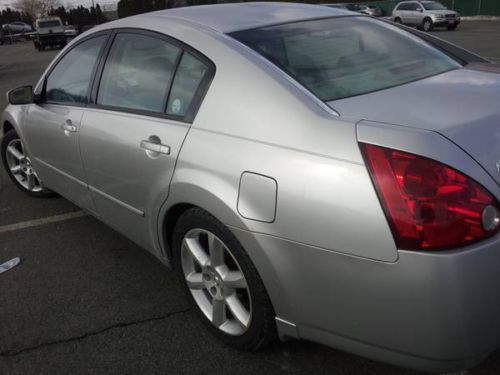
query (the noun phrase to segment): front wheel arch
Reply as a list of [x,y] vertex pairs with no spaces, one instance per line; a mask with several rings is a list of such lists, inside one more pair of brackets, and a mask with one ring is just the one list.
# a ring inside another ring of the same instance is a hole
[[4,135],[11,130],[15,128],[14,127],[9,121],[5,121],[2,128],[2,136]]

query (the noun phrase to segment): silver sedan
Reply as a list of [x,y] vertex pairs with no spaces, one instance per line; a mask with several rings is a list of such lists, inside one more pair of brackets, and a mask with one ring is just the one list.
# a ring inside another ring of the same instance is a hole
[[498,347],[500,334],[500,232],[500,68],[473,54],[418,31],[340,9],[294,4],[247,3],[181,8],[140,15],[100,25],[74,39],[51,63],[35,88],[21,87],[8,92],[9,104],[1,120],[3,163],[14,183],[30,196],[45,197],[58,192],[147,249],[167,265],[175,268],[209,330],[235,348],[259,349],[277,337],[306,339],[393,364],[431,371],[450,371],[472,367]]

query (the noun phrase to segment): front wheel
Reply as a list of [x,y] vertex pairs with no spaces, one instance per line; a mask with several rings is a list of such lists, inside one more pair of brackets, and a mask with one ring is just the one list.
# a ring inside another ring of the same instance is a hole
[[422,30],[426,32],[428,32],[432,31],[433,27],[433,21],[429,18],[425,18],[423,21],[422,26]]
[[7,173],[16,186],[25,193],[34,197],[45,197],[54,196],[53,192],[43,187],[40,180],[33,167],[29,158],[26,154],[22,141],[14,130],[9,130],[4,136],[1,143],[1,153],[3,164]]
[[261,279],[256,269],[240,243],[229,230],[220,221],[201,209],[194,208],[185,212],[178,221],[174,230],[173,243],[177,268],[184,284],[202,319],[213,333],[228,345],[245,350],[256,350],[266,345],[276,337],[275,316],[271,302]]
[[454,24],[456,25],[453,25],[447,26],[447,30],[452,31],[456,30],[458,25]]

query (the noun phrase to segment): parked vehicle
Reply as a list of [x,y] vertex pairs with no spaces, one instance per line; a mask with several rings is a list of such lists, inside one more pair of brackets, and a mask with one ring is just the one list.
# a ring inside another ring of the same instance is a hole
[[9,104],[1,117],[1,154],[7,173],[20,190],[38,198],[58,192],[145,248],[177,272],[201,318],[215,335],[236,349],[259,349],[277,337],[306,339],[382,361],[425,371],[447,372],[471,368],[499,346],[500,286],[497,275],[500,264],[500,126],[500,68],[484,59],[430,35],[385,21],[328,7],[301,4],[243,3],[171,9],[105,23],[74,39],[48,67],[33,91],[29,85],[8,92]]
[[360,12],[362,8],[360,4],[354,3],[335,3],[331,4],[320,4],[324,6],[336,8],[348,10],[356,12]]
[[430,31],[435,27],[445,27],[449,30],[454,30],[457,28],[461,21],[459,13],[448,9],[440,3],[433,1],[404,1],[397,4],[392,13],[392,20],[397,23],[408,25],[416,26],[426,31]]
[[36,33],[33,38],[34,46],[40,51],[44,50],[47,47],[58,47],[62,48],[66,45],[67,41],[67,36],[65,32],[64,26],[60,18],[52,16],[53,17],[49,17],[41,18],[37,19],[35,23]]
[[12,44],[12,38],[10,37],[10,33],[8,29],[3,25],[1,26],[0,27],[0,45],[7,44]]
[[27,33],[32,32],[32,30],[31,26],[23,22],[19,22],[18,21],[7,24],[3,26],[8,29],[11,34],[23,34]]
[[64,29],[65,35],[68,37],[74,37],[78,35],[78,33],[77,29],[73,26],[69,25],[70,26],[65,26]]
[[376,17],[381,17],[384,15],[384,11],[381,8],[374,5],[368,5],[362,4],[360,5],[359,6],[359,12],[365,14]]

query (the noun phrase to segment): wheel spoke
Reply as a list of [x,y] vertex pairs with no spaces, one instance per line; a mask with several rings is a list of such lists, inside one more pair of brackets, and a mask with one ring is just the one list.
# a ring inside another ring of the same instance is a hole
[[221,242],[212,233],[208,233],[208,243],[210,254],[210,262],[212,267],[216,267],[221,265],[224,264],[224,248]]
[[226,303],[231,312],[235,318],[243,327],[247,328],[250,322],[250,314],[243,305],[235,293],[226,298]]
[[225,302],[226,301],[222,300],[213,299],[212,314],[212,322],[215,326],[219,327],[227,320],[226,315]]
[[234,289],[239,288],[247,288],[247,284],[242,272],[238,270],[239,271],[229,271],[223,278],[224,286]]
[[13,174],[15,175],[22,174],[22,169],[20,165],[16,165],[11,168],[10,169],[12,173]]
[[203,282],[203,277],[202,273],[195,272],[191,272],[190,274],[186,276],[186,280],[187,284],[190,289],[203,289],[205,286]]
[[198,264],[203,267],[206,266],[209,262],[209,258],[207,254],[199,242],[196,238],[185,238],[184,240],[184,244],[190,252],[193,257]]
[[8,147],[7,146],[7,151],[12,155],[18,160],[20,160],[24,158],[24,155],[18,150],[13,146],[12,145]]
[[33,174],[29,174],[27,177],[27,181],[28,187],[29,190],[33,190],[35,187],[36,183],[36,179],[34,175]]

